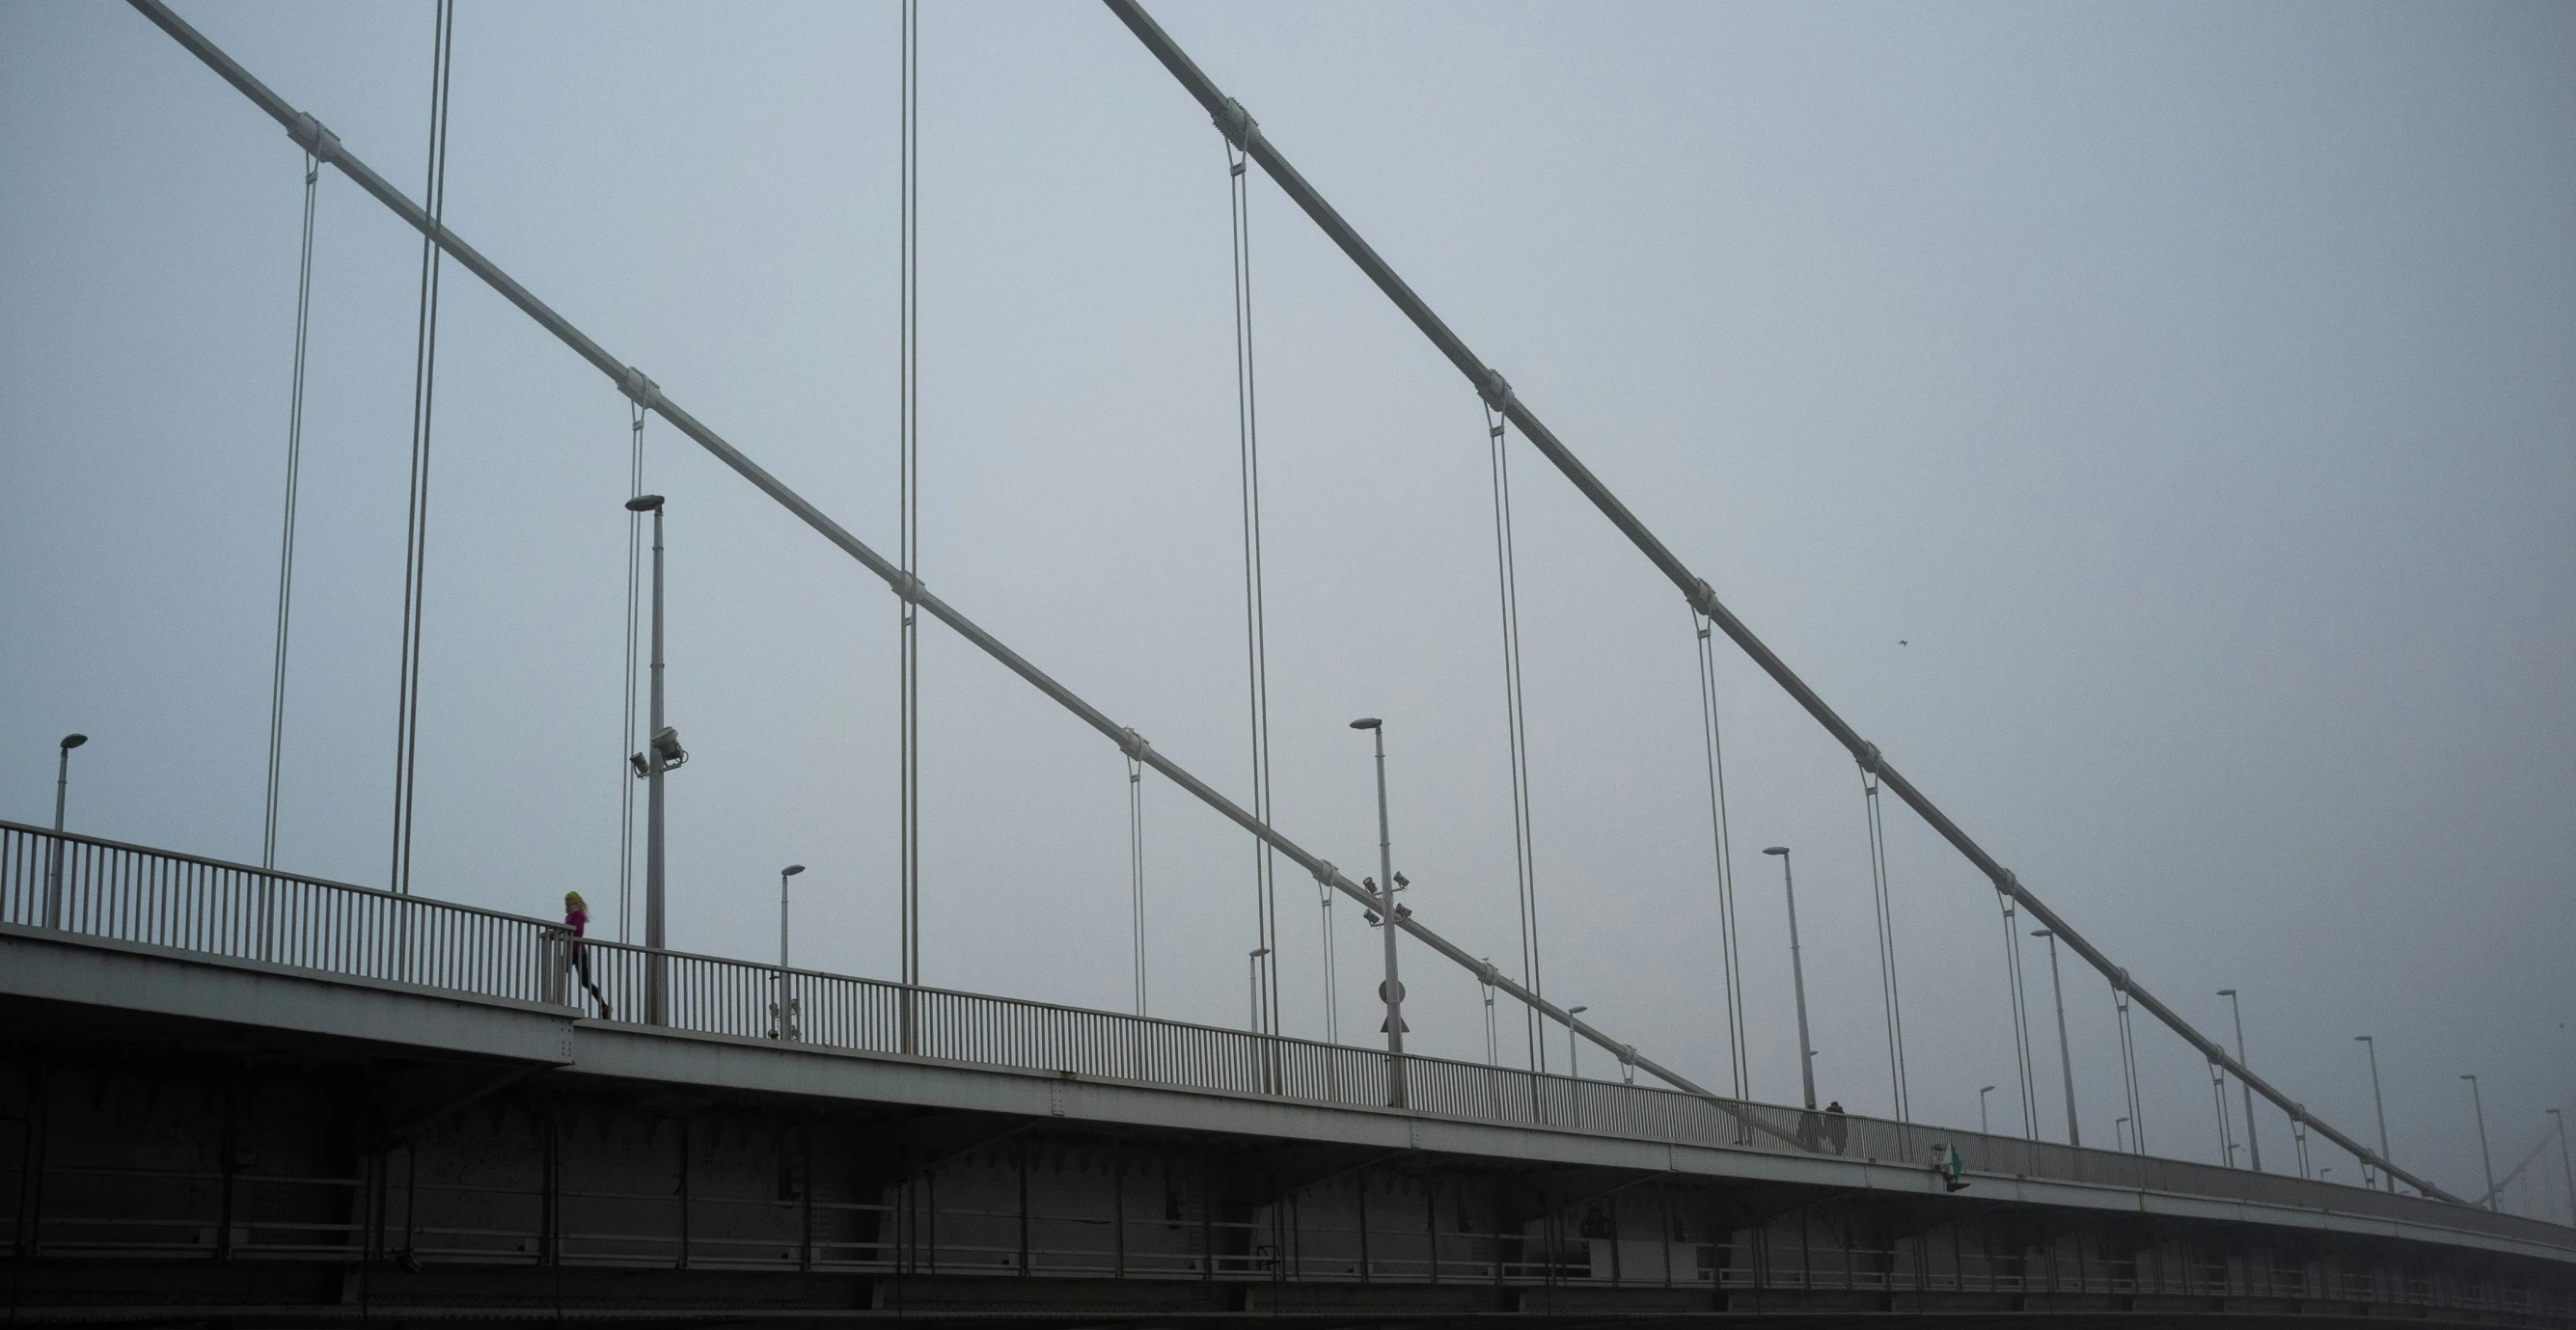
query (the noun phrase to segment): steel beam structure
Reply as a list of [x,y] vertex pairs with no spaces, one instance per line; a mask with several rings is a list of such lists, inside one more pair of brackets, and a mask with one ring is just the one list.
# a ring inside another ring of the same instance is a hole
[[2459,1200],[2313,1116],[2132,980],[2129,974],[2020,884],[2016,876],[1912,784],[1716,597],[1709,583],[1692,572],[1513,392],[1501,374],[1483,362],[1270,142],[1244,107],[1221,90],[1135,0],[1103,0],[1248,157],[1259,163],[1277,184],[1469,381],[1490,406],[1505,415],[1549,461],[1681,591],[1694,609],[1715,623],[1837,741],[1991,881],[2109,980],[2206,1057],[2239,1077],[2241,1082],[2351,1153],[2441,1200]]
[[[1308,871],[1320,882],[1373,909],[1380,903],[1377,896],[1186,770],[931,592],[918,579],[867,545],[669,398],[640,370],[619,360],[357,158],[316,118],[295,108],[158,0],[128,2],[280,124],[298,145],[351,180],[615,383],[630,399],[668,422],[879,578],[1144,764]],[[1681,1090],[1713,1098],[1718,1096],[1565,1012],[1408,915],[1390,913],[1393,922],[1424,945],[1618,1057]]]

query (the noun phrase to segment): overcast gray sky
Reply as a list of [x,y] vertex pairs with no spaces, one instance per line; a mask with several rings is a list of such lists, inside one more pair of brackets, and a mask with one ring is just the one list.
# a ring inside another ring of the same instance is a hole
[[[1766,639],[2025,882],[2207,1030],[2241,988],[2252,1060],[2330,1122],[2370,1130],[2360,1032],[2379,1036],[2396,1154],[2458,1191],[2479,1186],[2464,1071],[2481,1075],[2501,1169],[2576,1095],[2576,831],[2563,770],[2576,733],[2576,10],[2546,5],[1160,5],[1163,23],[1534,409]],[[124,5],[15,3],[0,27],[0,816],[48,817],[55,738],[77,728],[73,826],[232,859],[258,856],[302,160],[277,127]],[[1055,2],[929,8],[922,47],[924,577],[936,590],[1173,756],[1238,795],[1248,790],[1224,156],[1207,118],[1102,8]],[[882,549],[895,531],[896,7],[463,4],[457,18],[449,223],[698,416]],[[1497,959],[1517,956],[1486,438],[1474,393],[1274,189],[1252,185],[1278,821],[1344,866],[1373,859],[1367,745],[1346,720],[1387,717],[1397,852],[1425,921]],[[615,932],[627,407],[611,385],[454,267],[443,310],[429,559],[417,889],[532,914],[578,886]],[[671,497],[671,711],[695,758],[673,781],[673,946],[758,959],[772,946],[775,868],[800,860],[798,961],[868,975],[894,970],[895,604],[883,586],[658,422],[648,484]],[[1550,994],[1704,1082],[1727,1078],[1691,631],[1681,599],[1525,445],[1515,444],[1534,828]],[[386,881],[418,238],[327,170],[321,196],[280,862],[360,884]],[[1127,1003],[1126,819],[1118,752],[936,627],[924,645],[926,978],[940,984],[1119,1008]],[[1867,1113],[1888,1105],[1859,783],[1847,757],[1743,659],[1721,666],[1756,1096],[1796,1097],[1784,914],[1764,843],[1794,844],[1823,1093]],[[1978,1085],[2014,1080],[1994,893],[1906,812],[1890,810],[1890,854],[1917,1116],[1972,1124]],[[409,193],[421,190],[431,40],[428,6],[184,5],[189,19]],[[1249,841],[1166,785],[1148,782],[1149,946],[1156,1013],[1239,1024],[1252,922]],[[2207,1076],[2182,1043],[2142,1034],[2150,1147],[2214,1157]],[[2107,988],[2066,972],[2086,1139],[2107,1142],[2123,1106]],[[1317,1034],[1324,1009],[1313,886],[1291,870],[1281,887],[1286,1028]],[[1419,1044],[1480,1057],[1475,984],[1423,956],[1412,968]],[[1341,909],[1345,1030],[1370,1031],[1368,933]],[[2288,1124],[2266,1110],[2266,1164],[2289,1166]],[[2042,1062],[2041,1127],[2064,1132],[2052,1065]]]

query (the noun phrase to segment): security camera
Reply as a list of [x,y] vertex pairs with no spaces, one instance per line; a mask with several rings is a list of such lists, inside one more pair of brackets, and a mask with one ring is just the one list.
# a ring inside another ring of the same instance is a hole
[[1393,875],[1393,881],[1399,890],[1408,887],[1410,883],[1406,875],[1399,871]]

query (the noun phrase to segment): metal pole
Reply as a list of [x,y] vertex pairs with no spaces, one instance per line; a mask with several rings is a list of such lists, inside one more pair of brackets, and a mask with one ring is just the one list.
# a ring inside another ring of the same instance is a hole
[[645,749],[648,815],[646,872],[647,1024],[667,1024],[668,1015],[666,943],[666,808],[664,776],[663,732],[665,728],[665,551],[662,496],[648,494],[629,501],[629,508],[642,507],[650,511],[653,519],[648,741]]
[[2250,1168],[2255,1171],[2262,1171],[2253,1103],[2253,1093],[2250,1080],[2241,1072],[2245,1062],[2245,1044],[2237,989],[2219,990],[2218,995],[2229,998],[2235,1028],[2240,1087],[2243,1092],[2246,1123],[2247,1148]]
[[780,947],[775,1006],[779,1037],[792,1040],[797,1037],[792,1015],[788,973],[790,962],[790,902],[789,879],[805,870],[802,864],[794,864],[781,869],[780,924]]
[[2576,1159],[2570,1158],[2564,1115],[2561,1109],[2553,1107],[2544,1110],[2553,1118],[2561,1145],[2562,1169],[2565,1175],[2570,1211],[2570,1227],[2576,1227]]
[[1388,1085],[1390,1106],[1403,1107],[1406,1102],[1402,1006],[1404,991],[1398,974],[1397,915],[1391,851],[1382,720],[1372,716],[1351,722],[1352,728],[1368,730],[1372,734],[1375,764],[1377,805],[1381,836],[1380,849],[1381,868],[1376,905],[1381,917],[1384,978],[1379,991],[1385,1007],[1385,1029],[1389,1058]]
[[2482,1099],[2477,1077],[2473,1074],[2462,1074],[2461,1079],[2468,1081],[2471,1086],[2486,1186],[2485,1205],[2492,1211],[2497,1210],[2497,1187],[2494,1176],[2486,1129],[2483,1118]]
[[[2389,1153],[2389,1146],[2384,1106],[2379,1073],[2376,1064],[2374,1036],[2362,1035],[2354,1038],[2365,1044],[2369,1059],[2381,1154],[2383,1158]],[[2395,1193],[2395,1180],[2382,1169],[2381,1180],[2389,1192]]]
[[2052,985],[2056,1016],[2060,1039],[2066,1111],[2070,1146],[2081,1147],[2076,1098],[2072,1076],[2071,1055],[2061,977],[2054,934],[2048,930],[2033,930],[2033,936],[2047,940],[2051,967]]
[[1812,1111],[1818,1107],[1812,1064],[1813,1052],[1803,985],[1803,975],[1789,847],[1773,845],[1762,852],[1777,857],[1782,861],[1793,967],[1793,983],[1800,1050],[1800,1066],[1805,1109]]
[[[2004,893],[2029,908],[2035,921],[2056,931],[2079,957],[2131,993],[2134,1000],[2209,1059],[2288,1112],[2295,1103],[2271,1084],[2251,1076],[2219,1045],[2129,978],[2126,973],[2017,882],[2016,877],[1917,789],[1718,599],[1706,581],[1690,571],[1512,392],[1499,373],[1483,363],[1269,141],[1246,110],[1222,91],[1135,0],[1103,0],[1183,87],[1276,183],[1437,348],[1676,587],[1862,764]],[[2389,1166],[2351,1138],[2311,1119],[2321,1134],[2357,1155]],[[2432,1198],[2459,1200],[2409,1172],[2400,1176]],[[139,6],[157,6],[157,0],[128,0]],[[1652,1073],[1671,1081],[1663,1071],[1640,1061]]]
[[[1571,1028],[1568,1032],[1569,1056],[1569,1077],[1579,1079],[1579,1066],[1578,1045]],[[1579,1006],[1568,1008],[1569,1014],[1579,1014],[1588,1010],[1588,1006]]]
[[1270,953],[1270,948],[1252,949],[1248,954],[1248,983],[1249,999],[1247,1028],[1256,1035],[1264,1033],[1263,1008],[1260,978],[1260,960]]
[[63,853],[61,834],[64,830],[67,795],[68,753],[88,742],[85,734],[73,733],[65,736],[58,744],[57,800],[53,823],[55,838],[49,845],[43,924],[48,928],[59,928],[61,915],[61,873]]
[[1990,1134],[1987,1095],[1997,1087],[1991,1084],[1979,1088],[1980,1134]]

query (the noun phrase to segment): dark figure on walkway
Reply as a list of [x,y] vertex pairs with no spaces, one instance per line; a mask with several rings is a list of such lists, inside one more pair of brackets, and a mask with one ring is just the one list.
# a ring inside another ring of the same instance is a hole
[[1826,1141],[1838,1155],[1846,1152],[1849,1135],[1849,1124],[1845,1111],[1838,1101],[1831,1101],[1824,1110],[1823,1131]]
[[581,984],[599,1006],[601,1019],[612,1019],[610,1007],[593,978],[587,962],[586,946],[583,941],[588,920],[585,902],[577,891],[568,891],[565,896],[565,923],[572,935],[569,958]]

